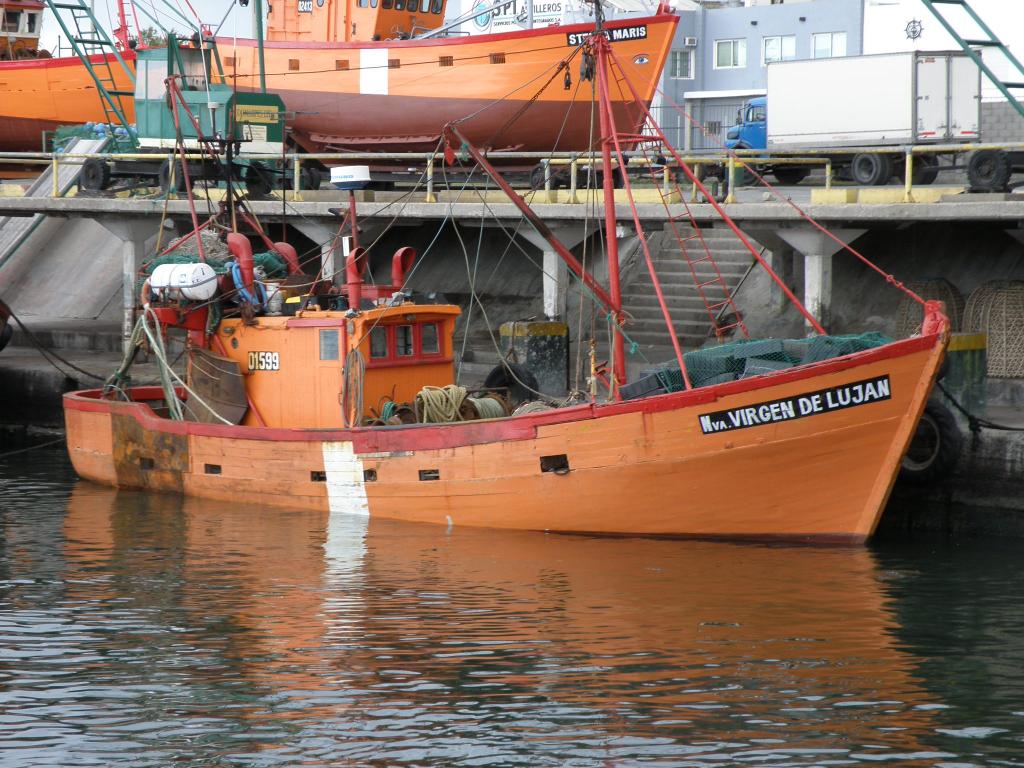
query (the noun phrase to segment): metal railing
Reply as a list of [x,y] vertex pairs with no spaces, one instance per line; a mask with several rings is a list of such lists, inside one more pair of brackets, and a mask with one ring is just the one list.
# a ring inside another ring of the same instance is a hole
[[[740,150],[727,154],[691,154],[680,158],[699,177],[706,168],[722,169],[724,188],[723,202],[737,202],[735,192],[741,185],[740,170],[745,163],[757,169],[782,166],[823,167],[824,189],[832,189],[834,181],[834,157],[843,155],[868,154],[902,155],[904,159],[904,201],[912,202],[915,158],[922,155],[961,155],[980,150],[1024,150],[1024,143],[920,145],[895,148],[801,149],[799,156],[774,156],[758,150]],[[375,153],[245,154],[238,159],[273,163],[275,174],[291,168],[291,191],[294,199],[301,200],[301,169],[303,163],[314,161],[328,165],[366,164],[377,167],[390,180],[416,182],[422,178],[425,203],[437,202],[436,169],[445,160],[441,153]],[[563,167],[568,171],[568,193],[565,202],[578,203],[587,201],[581,195],[581,174],[589,174],[602,165],[601,156],[584,153],[496,152],[488,156],[497,165],[517,169],[523,174],[540,166],[543,174],[543,186],[532,191],[544,193],[550,203],[557,200],[556,169]],[[12,152],[0,153],[0,166],[49,166],[53,180],[52,197],[62,197],[57,180],[59,168],[70,164],[81,166],[90,159],[112,162],[138,160],[177,160],[181,155],[169,151],[121,153],[70,153]],[[675,186],[673,176],[678,170],[671,161],[654,166],[661,169],[660,192],[670,194]],[[629,168],[649,167],[653,162],[642,152],[627,152]],[[689,185],[689,202],[698,203],[701,195],[696,183]],[[184,155],[188,160],[202,160],[202,154],[193,153]],[[938,167],[938,171],[963,168],[956,164]]]

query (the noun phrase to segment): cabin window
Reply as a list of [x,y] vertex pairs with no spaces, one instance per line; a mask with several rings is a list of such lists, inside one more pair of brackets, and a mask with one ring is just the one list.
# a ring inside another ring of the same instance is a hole
[[371,358],[386,358],[388,355],[388,347],[387,330],[385,327],[377,326],[371,330],[370,337],[370,354]]
[[368,0],[358,0],[358,6],[364,8],[368,6]]
[[444,0],[431,0],[430,12],[436,15],[440,15],[442,13],[444,6]]
[[37,22],[39,15],[38,13],[34,13],[26,12],[25,14],[26,23],[26,27],[25,31],[30,34],[35,34],[37,31]]
[[440,352],[437,324],[433,323],[426,323],[421,326],[421,354],[436,354]]
[[288,59],[288,66],[290,71],[298,71],[300,68],[300,63],[298,59]]
[[335,66],[336,70],[343,70],[347,71],[350,67],[349,64],[349,60],[341,59],[343,60],[335,60]]
[[388,59],[388,65],[389,69],[396,69],[401,67],[401,63],[400,59]]
[[364,482],[377,482],[377,473],[376,469],[365,469],[363,475],[364,473]]
[[333,361],[339,360],[339,335],[337,330],[333,329],[321,329],[319,332],[320,354],[320,360]]
[[392,8],[393,4],[393,0],[382,0],[381,5],[382,9],[388,10]]
[[396,354],[401,357],[406,356],[412,356],[414,351],[413,346],[413,325],[402,325],[396,327]]
[[505,53],[490,53],[490,64],[505,64]]
[[418,12],[419,8],[419,0],[408,0],[407,6],[407,10],[412,13]]
[[204,463],[204,473],[211,475],[218,475],[222,474],[222,466],[218,464]]
[[395,10],[402,11],[405,9],[405,0],[394,0],[394,6]]
[[454,56],[439,56],[439,66],[444,67],[452,67],[454,64]]
[[378,0],[370,0],[370,4],[371,8],[377,8],[378,6]]
[[2,31],[9,32],[17,32],[19,25],[19,17],[20,15],[18,11],[6,11],[4,17]]

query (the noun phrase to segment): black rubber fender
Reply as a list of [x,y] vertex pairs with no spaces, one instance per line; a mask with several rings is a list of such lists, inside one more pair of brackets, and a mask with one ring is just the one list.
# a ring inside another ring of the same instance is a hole
[[539,387],[535,376],[529,369],[520,364],[503,361],[489,372],[484,382],[484,388],[507,392],[510,402],[514,407],[526,401],[535,399]]
[[963,443],[963,436],[953,414],[945,405],[935,400],[930,400],[926,406],[907,451],[901,462],[900,479],[917,484],[936,483],[947,477],[955,468],[958,463]]

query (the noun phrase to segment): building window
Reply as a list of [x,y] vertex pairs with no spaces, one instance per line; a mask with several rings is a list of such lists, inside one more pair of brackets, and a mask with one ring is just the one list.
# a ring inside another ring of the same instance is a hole
[[669,67],[669,77],[676,79],[693,79],[693,50],[676,50],[670,52]]
[[771,62],[779,61],[792,60],[796,59],[796,53],[795,36],[791,35],[779,36],[764,37],[762,45],[762,64],[766,65]]
[[746,67],[746,39],[732,39],[728,40],[715,40],[714,68],[718,69],[731,68],[742,68]]
[[841,57],[846,55],[846,32],[832,32],[830,33],[819,33],[812,35],[812,52],[813,58],[822,58]]
[[430,12],[436,15],[440,15],[444,8],[444,0],[431,0],[431,4],[430,8]]

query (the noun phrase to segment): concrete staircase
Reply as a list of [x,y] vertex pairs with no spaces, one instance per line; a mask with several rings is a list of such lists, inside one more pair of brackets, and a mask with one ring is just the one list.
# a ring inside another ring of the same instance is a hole
[[[674,236],[669,230],[664,236],[661,249],[653,254],[655,267],[680,342],[685,349],[699,348],[708,340],[711,323],[708,312],[699,294],[689,267]],[[623,307],[634,319],[626,328],[627,335],[640,345],[640,352],[649,362],[674,358],[671,343],[647,267],[641,256],[641,263],[636,266],[623,290]],[[703,237],[731,294],[735,290],[753,259],[748,249],[727,228],[704,228]],[[713,266],[706,261],[696,266],[697,275],[702,282],[714,277]],[[697,239],[686,242],[692,258],[697,259],[705,254]],[[724,298],[720,286],[716,284],[707,287],[709,301],[716,302]],[[687,234],[691,231],[680,227],[680,232]]]

